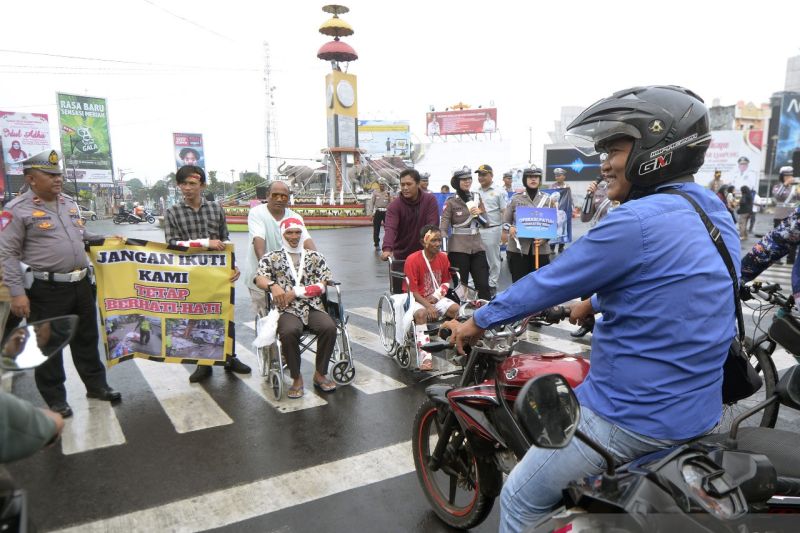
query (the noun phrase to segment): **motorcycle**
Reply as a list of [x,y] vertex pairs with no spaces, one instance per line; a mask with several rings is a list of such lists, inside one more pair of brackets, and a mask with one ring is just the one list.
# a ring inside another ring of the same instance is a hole
[[142,218],[148,222],[149,224],[153,224],[157,221],[152,211],[148,209],[144,209],[143,217]]
[[[36,367],[58,352],[71,341],[77,328],[78,320],[77,315],[68,315],[30,323],[13,329],[6,337],[0,347],[0,371],[22,371]],[[29,517],[26,491],[16,487],[11,478],[2,466],[0,466],[0,531],[25,533],[32,530]],[[6,424],[5,419],[0,423]]]
[[137,224],[143,221],[142,219],[136,216],[133,213],[125,211],[127,212],[117,213],[113,218],[113,223],[118,224],[126,223]]
[[[524,434],[512,414],[513,403],[522,387],[530,379],[538,375],[554,373],[564,374],[573,386],[582,382],[588,373],[589,363],[585,359],[562,353],[528,354],[511,355],[517,337],[526,331],[529,320],[553,324],[569,315],[569,309],[558,306],[513,324],[486,331],[482,341],[471,348],[461,371],[461,379],[457,386],[438,384],[426,388],[428,399],[418,409],[413,423],[412,446],[417,475],[425,495],[440,519],[454,527],[467,529],[481,523],[488,515],[502,487],[502,474],[508,474],[530,446],[530,441]],[[440,341],[427,344],[422,348],[433,353],[451,348],[449,343]],[[443,328],[438,335],[443,338],[450,337],[450,332]]]
[[[514,344],[530,323],[540,325],[556,323],[569,316],[569,308],[558,306],[542,311],[519,322],[485,331],[483,339],[470,348],[458,385],[435,384],[426,389],[427,400],[418,409],[413,424],[412,443],[416,472],[424,493],[438,517],[451,526],[466,529],[481,523],[488,515],[502,487],[503,474],[507,475],[530,448],[531,440],[524,434],[512,413],[512,407],[523,385],[534,376],[555,373],[563,375],[572,387],[579,385],[589,373],[588,359],[558,352],[541,354],[513,354]],[[749,402],[724,405],[722,417],[726,420],[749,410],[751,406]],[[424,345],[424,349],[432,353],[451,348],[449,343],[442,341]],[[742,423],[746,425],[760,425],[762,418],[752,417]],[[726,432],[730,426],[722,423],[716,431]],[[449,338],[450,332],[442,329],[439,336]],[[468,312],[460,311],[460,316],[468,316]]]
[[798,520],[790,515],[800,513],[800,468],[795,456],[798,434],[788,431],[759,427],[739,428],[746,419],[777,403],[800,410],[800,366],[789,368],[777,385],[775,393],[736,419],[727,435],[710,435],[682,445],[649,454],[617,469],[611,453],[578,429],[580,406],[568,380],[556,374],[540,376],[527,383],[517,395],[514,410],[526,436],[536,446],[542,448],[564,448],[574,436],[597,452],[605,461],[605,473],[573,481],[563,490],[563,505],[544,518],[530,530],[539,533],[558,531],[646,531],[650,533],[665,531],[796,531]]

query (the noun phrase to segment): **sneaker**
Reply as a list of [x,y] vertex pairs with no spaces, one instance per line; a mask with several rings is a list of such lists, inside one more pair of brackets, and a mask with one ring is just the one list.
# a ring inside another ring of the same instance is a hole
[[189,380],[190,383],[198,383],[208,378],[212,375],[212,370],[211,366],[205,365],[197,365],[195,371],[190,375]]
[[247,365],[242,362],[236,357],[232,357],[224,366],[226,372],[232,372],[240,374],[247,374],[251,373],[251,368]]

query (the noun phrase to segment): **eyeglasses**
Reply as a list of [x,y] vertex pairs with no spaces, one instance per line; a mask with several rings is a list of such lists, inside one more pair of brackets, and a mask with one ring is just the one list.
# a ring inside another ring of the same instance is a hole
[[288,199],[289,197],[289,195],[288,194],[280,193],[271,193],[270,196],[275,199]]

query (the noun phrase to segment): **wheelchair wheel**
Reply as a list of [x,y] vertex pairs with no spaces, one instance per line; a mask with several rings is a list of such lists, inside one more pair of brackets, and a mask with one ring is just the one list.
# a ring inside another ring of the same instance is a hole
[[283,392],[283,383],[282,374],[275,370],[269,370],[269,379],[270,385],[272,389],[274,398],[277,401],[281,400]]
[[268,353],[269,367],[268,372],[270,385],[273,391],[273,394],[276,400],[281,400],[283,392],[284,382],[284,367],[279,342],[277,342],[266,348]]
[[396,318],[394,311],[394,307],[391,298],[385,294],[380,297],[378,304],[377,315],[378,328],[380,340],[387,354],[391,354],[395,349],[397,343],[395,337]]
[[412,356],[413,356],[412,352],[413,348],[409,346],[402,346],[397,350],[396,357],[398,363],[401,368],[407,369],[411,364]]
[[341,360],[334,364],[331,371],[331,376],[334,382],[340,385],[347,385],[353,381],[355,374],[355,369],[349,360]]

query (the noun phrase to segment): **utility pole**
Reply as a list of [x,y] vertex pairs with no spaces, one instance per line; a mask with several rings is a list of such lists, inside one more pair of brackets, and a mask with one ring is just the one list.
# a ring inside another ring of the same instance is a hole
[[276,87],[272,85],[269,44],[265,41],[263,42],[264,60],[264,69],[263,78],[264,82],[265,110],[264,122],[265,138],[265,159],[266,177],[267,181],[271,181],[271,160],[273,155],[278,151],[277,130],[277,123],[274,105],[275,105],[275,93]]
[[532,126],[529,126],[529,158],[528,162],[529,164],[529,168],[532,164]]

